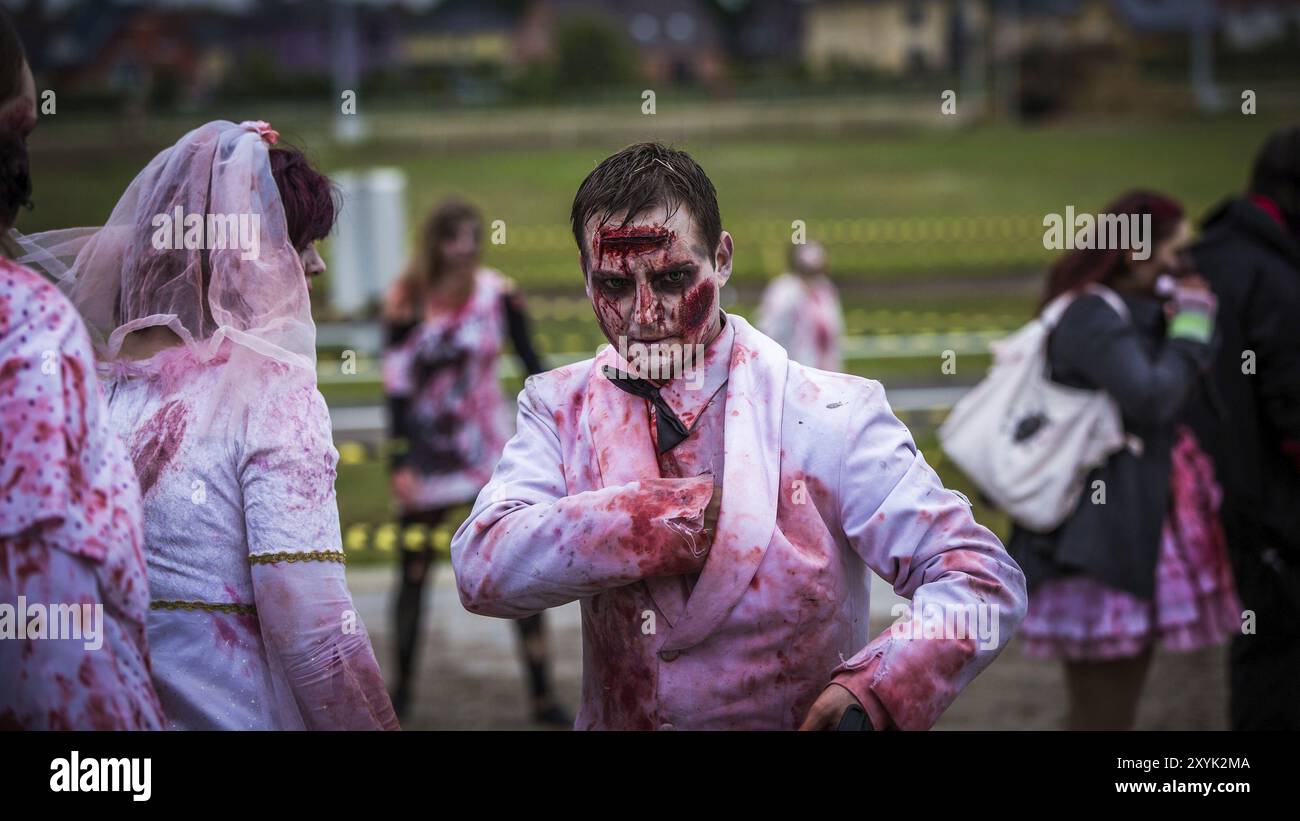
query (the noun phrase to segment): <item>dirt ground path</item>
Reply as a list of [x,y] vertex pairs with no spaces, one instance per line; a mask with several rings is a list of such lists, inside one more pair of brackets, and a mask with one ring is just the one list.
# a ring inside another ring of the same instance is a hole
[[[417,695],[404,727],[410,729],[537,729],[528,718],[523,675],[518,658],[513,625],[508,621],[479,617],[462,610],[449,566],[439,565],[435,584],[429,588]],[[957,730],[978,729],[1059,730],[1065,717],[1064,681],[1059,665],[1026,659],[1015,641],[959,698],[939,722],[935,729]],[[1157,654],[1139,711],[1139,730],[1226,729],[1226,686],[1225,649],[1216,648],[1186,655]],[[348,570],[353,594],[386,674],[394,668],[391,629],[391,599],[395,570],[387,567],[359,567]],[[547,626],[555,660],[555,678],[559,699],[571,713],[576,707],[582,678],[579,606],[571,604],[547,612]],[[888,609],[895,599],[889,588],[878,584],[873,593],[873,625],[878,632],[888,624]]]

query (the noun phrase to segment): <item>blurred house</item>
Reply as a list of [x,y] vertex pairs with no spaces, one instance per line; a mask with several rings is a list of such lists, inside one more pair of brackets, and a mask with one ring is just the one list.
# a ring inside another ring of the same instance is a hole
[[48,20],[42,36],[38,35],[39,51],[30,47],[36,68],[56,87],[95,97],[115,97],[142,102],[146,100],[173,103],[180,99],[201,96],[215,79],[213,66],[201,37],[195,37],[195,18],[207,15],[156,7],[107,4],[70,5]]
[[1230,54],[1259,53],[1256,62],[1240,61],[1251,78],[1270,66],[1280,75],[1300,60],[1274,59],[1300,42],[1300,0],[330,0],[5,0],[15,15],[40,79],[71,95],[148,106],[202,106],[219,97],[308,98],[342,88],[362,88],[381,97],[389,92],[415,99],[439,92],[463,102],[581,96],[600,85],[700,86],[716,94],[748,81],[754,89],[768,78],[827,81],[860,89],[863,78],[890,83],[940,75],[958,76],[963,90],[993,88],[994,98],[1029,115],[1048,115],[1065,105],[1110,105],[1143,91],[1141,64],[1155,54],[1165,61],[1164,80],[1189,75],[1199,97],[1212,98],[1216,41]]
[[807,66],[815,76],[825,76],[836,70],[870,70],[894,75],[957,69],[958,58],[954,51],[954,40],[961,35],[973,37],[984,31],[988,23],[987,3],[976,0],[823,0],[808,5],[803,25],[803,53]]
[[699,83],[707,86],[722,82],[725,65],[725,46],[715,19],[704,2],[697,0],[532,0],[524,11],[516,39],[516,56],[520,63],[543,62],[555,57],[557,28],[568,18],[599,18],[620,31],[636,50],[638,67],[643,78],[650,83]]
[[516,61],[515,35],[518,25],[518,13],[502,4],[491,2],[468,2],[464,0],[445,0],[426,13],[406,15],[400,37],[400,60],[404,67],[417,70],[426,69],[434,70],[489,65],[505,66]]
[[802,41],[804,24],[808,3],[797,0],[750,0],[738,8],[730,21],[731,42],[730,52],[739,60],[770,65],[794,65],[802,61]]
[[334,15],[341,10],[346,12],[347,26],[350,30],[349,47],[358,72],[362,75],[388,67],[401,59],[400,39],[404,20],[401,8],[391,4],[305,2],[289,0],[258,0],[243,11],[227,15],[223,26],[230,51],[240,63],[254,58],[266,61],[274,71],[287,76],[329,76],[335,63],[339,59],[338,22]]

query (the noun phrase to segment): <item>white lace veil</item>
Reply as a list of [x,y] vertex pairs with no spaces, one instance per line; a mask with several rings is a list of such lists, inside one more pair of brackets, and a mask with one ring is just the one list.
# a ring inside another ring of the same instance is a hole
[[315,332],[303,267],[288,233],[285,213],[271,169],[268,150],[278,137],[266,123],[213,121],[195,129],[155,157],[127,188],[104,226],[15,236],[23,252],[18,261],[47,275],[69,296],[86,322],[101,361],[118,363],[125,335],[152,326],[166,326],[176,334],[195,359],[205,363],[223,351],[269,358],[315,375]]

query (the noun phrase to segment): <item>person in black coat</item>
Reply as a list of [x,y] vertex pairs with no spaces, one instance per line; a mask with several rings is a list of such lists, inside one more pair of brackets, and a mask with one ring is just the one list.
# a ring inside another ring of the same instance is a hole
[[[1238,608],[1218,521],[1196,507],[1209,507],[1213,489],[1208,459],[1176,424],[1209,361],[1214,301],[1204,280],[1189,275],[1175,281],[1167,275],[1180,270],[1180,252],[1191,236],[1179,204],[1161,195],[1133,191],[1105,209],[1105,213],[1150,218],[1147,260],[1122,249],[1074,249],[1059,260],[1050,274],[1043,306],[1062,296],[1073,299],[1048,338],[1050,378],[1069,387],[1106,391],[1118,403],[1129,444],[1088,476],[1079,503],[1068,519],[1051,534],[1015,527],[1007,547],[1026,574],[1030,592],[1029,610],[1021,629],[1027,656],[1060,659],[1065,663],[1071,729],[1131,729],[1154,645],[1184,651],[1223,641],[1235,627]],[[1123,300],[1123,315],[1100,295],[1083,290],[1096,283],[1108,287]],[[1172,286],[1167,302],[1157,296],[1157,282]]]
[[1247,620],[1242,633],[1234,638],[1230,654],[1230,715],[1233,729],[1300,729],[1300,127],[1273,134],[1257,156],[1248,193],[1221,204],[1208,215],[1192,255],[1218,298],[1220,341],[1213,366],[1214,391],[1195,401],[1188,417],[1215,460],[1224,489],[1223,523]]

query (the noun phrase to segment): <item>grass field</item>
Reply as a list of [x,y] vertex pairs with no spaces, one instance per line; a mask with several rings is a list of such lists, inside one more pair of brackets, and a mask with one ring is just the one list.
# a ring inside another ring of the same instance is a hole
[[[786,139],[690,140],[678,144],[695,154],[718,187],[724,225],[736,236],[736,307],[750,317],[761,283],[782,268],[793,220],[804,220],[810,236],[829,244],[832,271],[845,295],[847,333],[858,337],[1012,329],[1031,315],[1037,288],[1034,279],[1052,256],[1041,244],[1043,215],[1069,206],[1092,212],[1129,187],[1155,187],[1181,199],[1193,217],[1245,184],[1251,156],[1266,134],[1284,121],[1263,115],[1129,123],[1071,124],[1030,130],[999,125],[941,130],[916,129],[869,136]],[[446,194],[464,194],[479,204],[488,220],[505,220],[508,241],[487,247],[487,261],[518,281],[528,294],[540,350],[545,354],[592,352],[602,340],[585,304],[567,220],[573,193],[586,172],[625,141],[574,147],[442,151],[416,148],[408,141],[378,139],[353,147],[336,146],[307,125],[284,128],[286,138],[309,149],[328,173],[374,166],[397,166],[407,177],[408,231],[413,232],[427,210]],[[102,122],[97,130],[61,114],[44,123],[32,139],[36,209],[19,217],[22,231],[102,223],[125,186],[158,149],[180,136],[186,127],[173,123],[134,139],[107,139]],[[378,538],[374,527],[390,519],[386,468],[377,460],[342,465],[338,483],[341,519],[363,562],[401,547],[389,532]],[[939,363],[928,357],[853,359],[848,369],[894,386],[933,382]],[[372,404],[381,399],[377,381],[359,379],[322,387],[332,404]],[[945,463],[930,430],[916,430],[918,443],[945,481],[975,499],[967,480]],[[980,519],[1005,536],[1005,518],[976,504]],[[963,358],[964,379],[982,373],[987,357]],[[338,352],[321,351],[323,363]]]
[[[1193,216],[1244,184],[1251,155],[1266,134],[1282,121],[1261,115],[1140,123],[1072,124],[1031,130],[999,125],[836,138],[695,140],[682,143],[705,166],[717,186],[725,225],[737,236],[737,283],[759,283],[782,266],[793,220],[804,220],[810,237],[828,239],[836,272],[853,281],[941,280],[1032,269],[1051,257],[1041,246],[1042,215],[1072,206],[1094,211],[1127,187],[1142,186],[1165,190],[1182,199]],[[566,221],[573,194],[585,173],[620,144],[560,148],[439,151],[379,139],[353,147],[337,146],[307,130],[285,136],[308,148],[328,172],[382,165],[400,168],[408,178],[409,231],[438,199],[454,192],[474,199],[489,220],[505,220],[507,243],[488,247],[487,260],[530,288],[573,294],[577,289],[574,250]],[[25,231],[101,223],[127,183],[161,145],[181,134],[150,133],[148,140],[68,148],[67,136],[79,126],[64,115],[41,125],[32,142],[38,207],[20,218]],[[42,133],[54,147],[42,149]]]

